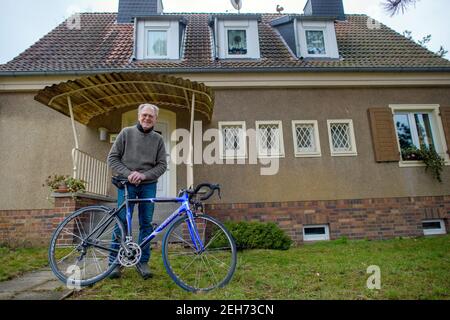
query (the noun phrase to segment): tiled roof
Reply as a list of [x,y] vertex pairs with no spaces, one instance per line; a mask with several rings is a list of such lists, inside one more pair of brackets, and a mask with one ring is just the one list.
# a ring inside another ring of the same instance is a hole
[[0,66],[0,73],[6,74],[10,72],[46,72],[50,73],[67,72],[126,70],[144,70],[161,72],[206,71],[230,71],[299,70],[378,70],[399,69],[419,71],[439,70],[450,71],[450,62],[425,49],[382,24],[377,28],[371,29],[367,27],[368,15],[347,15],[348,21],[335,23],[338,46],[341,59],[337,60],[325,59],[299,59],[294,56],[275,29],[270,26],[270,22],[281,17],[281,14],[261,14],[262,20],[259,24],[261,58],[246,60],[217,60],[213,59],[211,29],[208,25],[208,19],[211,14],[206,13],[192,14],[181,14],[186,17],[187,24],[185,45],[183,57],[179,60],[171,61],[131,61],[133,50],[133,24],[116,24],[116,13],[82,13],[81,18],[81,29],[67,28],[65,21],[13,60]]

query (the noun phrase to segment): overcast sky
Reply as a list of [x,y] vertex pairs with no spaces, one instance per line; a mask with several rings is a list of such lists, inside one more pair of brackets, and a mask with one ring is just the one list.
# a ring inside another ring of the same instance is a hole
[[[59,24],[74,12],[117,12],[118,0],[0,0],[0,64],[5,63],[18,55]],[[420,39],[429,34],[433,35],[429,47],[432,51],[437,51],[442,44],[450,52],[450,0],[419,0],[415,7],[411,7],[406,13],[391,17],[383,10],[381,3],[385,0],[344,0],[345,13],[351,13],[366,14],[401,33],[405,30],[411,30],[414,39]],[[164,12],[236,12],[231,5],[229,0],[163,0]],[[241,12],[249,12],[270,13],[274,12],[277,4],[281,5],[285,9],[283,13],[302,13],[306,0],[243,0],[243,7]],[[446,54],[448,60],[450,54]]]

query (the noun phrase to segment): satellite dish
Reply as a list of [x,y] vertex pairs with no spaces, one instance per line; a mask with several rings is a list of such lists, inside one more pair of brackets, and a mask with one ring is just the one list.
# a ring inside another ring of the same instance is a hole
[[242,7],[242,0],[230,0],[231,2],[231,3],[236,10],[240,10]]

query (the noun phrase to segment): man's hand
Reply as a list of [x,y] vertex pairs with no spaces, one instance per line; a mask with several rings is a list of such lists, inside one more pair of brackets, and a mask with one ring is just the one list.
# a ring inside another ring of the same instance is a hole
[[133,184],[138,185],[145,179],[145,175],[136,171],[133,171],[128,177],[128,181]]

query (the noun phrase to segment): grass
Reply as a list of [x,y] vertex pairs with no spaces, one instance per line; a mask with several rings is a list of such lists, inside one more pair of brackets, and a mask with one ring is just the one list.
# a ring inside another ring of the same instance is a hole
[[[154,274],[154,278],[143,281],[134,269],[127,269],[121,279],[106,279],[75,294],[73,299],[163,299],[178,300],[215,299],[219,300],[228,299],[368,299],[450,299],[450,235],[445,236],[410,239],[399,239],[379,241],[349,241],[343,239],[300,246],[285,251],[267,250],[251,250],[238,252],[238,265],[233,279],[226,287],[209,293],[195,294],[186,292],[173,283],[164,268],[160,251],[154,250],[152,254],[151,267]],[[367,268],[372,265],[379,265],[381,273],[381,290],[368,290],[366,283],[371,274],[367,273]]]
[[27,272],[32,271],[44,267],[48,265],[47,252],[47,248],[20,248],[14,249],[6,247],[0,247],[0,281],[5,281],[13,278]]

